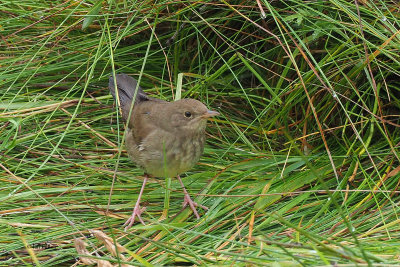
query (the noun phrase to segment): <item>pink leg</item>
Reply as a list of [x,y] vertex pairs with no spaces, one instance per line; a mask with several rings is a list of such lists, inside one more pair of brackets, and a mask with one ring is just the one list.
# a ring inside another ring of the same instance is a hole
[[184,198],[183,207],[189,206],[195,215],[197,219],[200,219],[200,217],[196,209],[197,206],[203,208],[204,210],[208,210],[209,209],[205,206],[198,204],[191,199],[179,175],[177,177],[183,189],[184,193]]
[[125,228],[125,231],[129,229],[133,224],[135,221],[135,217],[137,216],[140,222],[144,225],[146,225],[145,224],[141,217],[141,213],[147,208],[145,207],[141,208],[140,205],[140,201],[145,187],[146,181],[147,183],[148,176],[146,173],[145,176],[140,192],[136,203],[131,216],[124,224]]

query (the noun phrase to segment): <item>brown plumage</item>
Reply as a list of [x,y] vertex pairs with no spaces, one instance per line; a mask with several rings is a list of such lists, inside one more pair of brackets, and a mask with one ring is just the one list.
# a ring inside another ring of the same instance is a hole
[[[197,218],[200,218],[195,207],[199,206],[207,208],[192,201],[185,189],[179,175],[191,169],[198,161],[204,150],[206,122],[208,118],[218,115],[218,112],[208,110],[204,104],[194,99],[183,99],[171,102],[149,97],[143,91],[132,77],[124,74],[115,75],[123,120],[127,121],[126,148],[131,159],[145,171],[145,179],[132,215],[126,223],[126,230],[133,224],[136,216],[144,224],[140,215],[143,211],[139,204],[148,175],[159,177],[177,177],[182,185],[185,195],[184,206],[190,206]],[[110,76],[109,88],[112,95],[116,98],[114,79]],[[132,108],[132,101],[135,96],[135,100]]]

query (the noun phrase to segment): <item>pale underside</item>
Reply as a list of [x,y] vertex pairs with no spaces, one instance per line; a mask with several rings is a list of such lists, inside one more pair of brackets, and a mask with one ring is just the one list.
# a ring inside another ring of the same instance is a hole
[[126,146],[129,147],[128,152],[131,159],[147,173],[156,177],[174,177],[189,170],[197,163],[203,152],[205,137],[204,131],[200,131],[189,137],[181,135],[178,133],[172,133],[159,129],[152,131],[138,144],[134,137],[133,130],[128,127],[126,138]]

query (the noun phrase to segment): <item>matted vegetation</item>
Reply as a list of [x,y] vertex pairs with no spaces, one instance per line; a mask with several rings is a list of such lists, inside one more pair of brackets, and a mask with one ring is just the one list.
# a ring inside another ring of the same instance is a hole
[[[400,254],[399,198],[400,34],[400,7],[397,1],[368,0],[266,1],[62,1],[7,0],[0,3],[0,89],[0,265],[40,265],[44,266],[97,264],[101,266],[130,264],[135,266],[168,265],[273,265],[279,266],[314,265],[380,265],[399,264]],[[143,200],[148,210],[142,215],[147,225],[136,224],[125,233],[122,225],[131,212],[141,186],[143,172],[130,161],[123,146],[124,127],[107,87],[109,74],[113,71],[133,75],[151,96],[173,101],[176,94],[197,99],[223,114],[209,123],[207,144],[204,155],[197,166],[182,176],[190,194],[210,209],[197,221],[189,209],[182,210],[182,192],[176,179],[150,179]]]

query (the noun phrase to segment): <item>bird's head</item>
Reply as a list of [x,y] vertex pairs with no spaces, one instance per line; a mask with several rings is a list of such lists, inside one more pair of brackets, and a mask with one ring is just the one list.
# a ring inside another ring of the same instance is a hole
[[207,119],[215,116],[219,115],[219,112],[209,110],[204,104],[197,100],[193,99],[182,99],[177,101],[169,103],[165,114],[169,119],[171,127],[178,131],[182,130],[186,131],[197,132],[201,132],[205,130],[206,124]]

